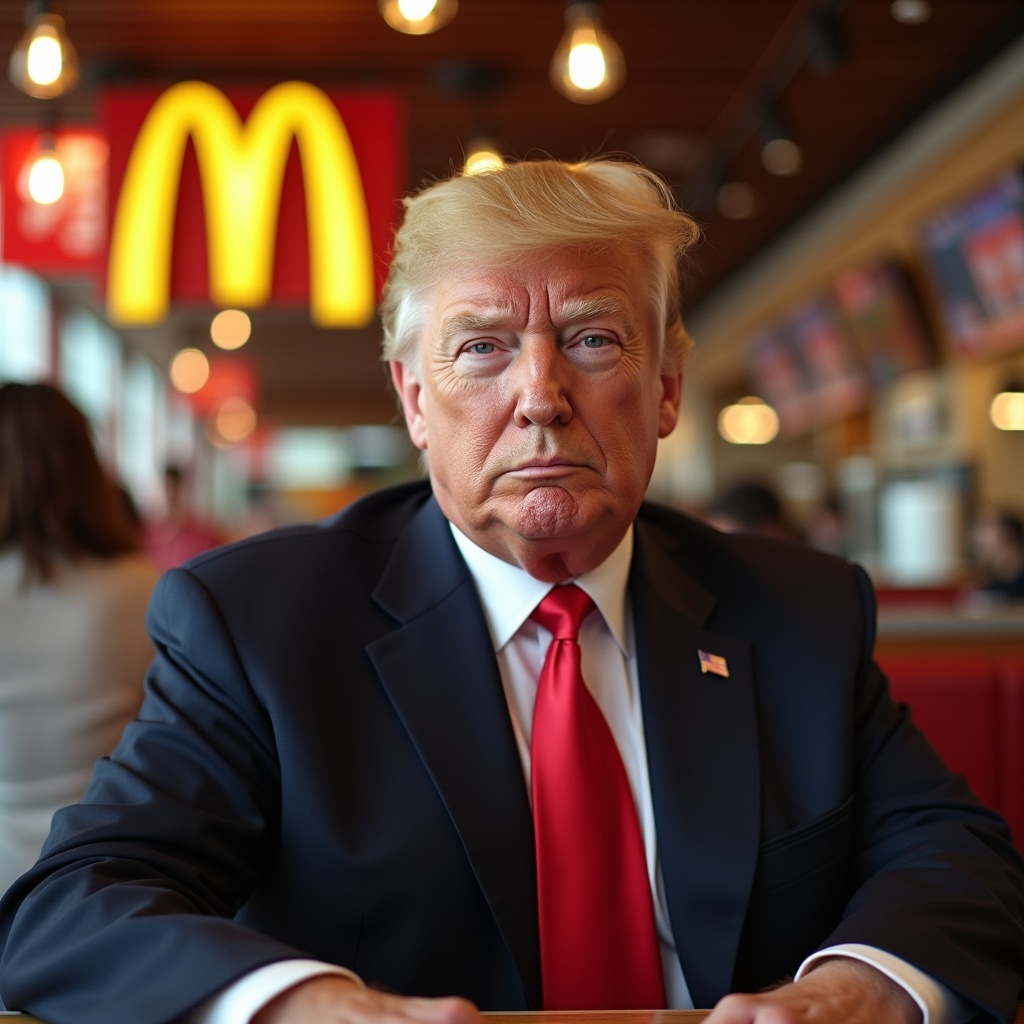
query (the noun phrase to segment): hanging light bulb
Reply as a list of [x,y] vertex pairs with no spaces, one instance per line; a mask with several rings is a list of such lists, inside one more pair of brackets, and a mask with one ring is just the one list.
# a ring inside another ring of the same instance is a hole
[[65,189],[65,178],[63,166],[57,153],[55,136],[48,132],[40,136],[38,148],[29,170],[27,186],[30,198],[39,205],[52,205],[61,199]]
[[483,136],[478,136],[470,143],[465,157],[463,173],[467,176],[501,169],[506,164],[493,139]]
[[570,0],[565,11],[566,30],[554,54],[551,65],[551,79],[556,89],[572,101],[582,103],[598,102],[607,98],[617,91],[625,81],[625,63],[621,49],[603,27],[602,5],[594,0]]
[[458,9],[458,0],[378,0],[378,6],[383,17],[389,26],[405,34],[420,35],[434,32],[452,20]]
[[57,97],[71,90],[78,82],[80,70],[77,54],[66,33],[64,18],[56,11],[57,5],[46,0],[31,0],[26,8],[26,30],[13,51],[9,64],[9,78],[15,86],[32,97],[46,99]]

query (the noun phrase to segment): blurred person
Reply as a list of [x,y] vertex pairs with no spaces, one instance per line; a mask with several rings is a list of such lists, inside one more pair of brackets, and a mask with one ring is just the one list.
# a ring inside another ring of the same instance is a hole
[[714,498],[705,510],[704,519],[716,528],[725,532],[749,532],[785,540],[800,541],[804,539],[798,528],[790,522],[775,491],[767,484],[754,480],[744,480],[731,485]]
[[288,526],[197,557],[158,582],[148,620],[157,649],[142,710],[113,755],[99,764],[82,803],[58,813],[44,856],[0,903],[0,989],[8,1002],[54,1024],[484,1024],[477,1010],[716,1007],[707,1024],[759,1021],[882,1024],[1013,1018],[1024,961],[1024,871],[1004,823],[947,771],[889,690],[873,658],[874,596],[864,571],[807,547],[717,529],[645,500],[659,441],[676,427],[689,339],[679,317],[679,264],[699,232],[661,180],[637,164],[530,161],[433,184],[407,201],[382,304],[384,348],[412,442],[429,455],[429,479],[373,492],[323,522]]
[[977,517],[970,530],[969,547],[984,575],[974,594],[982,599],[997,602],[1009,600],[1024,599],[1024,521],[1019,517],[1006,511],[986,510]]
[[81,798],[96,759],[112,751],[126,722],[135,714],[142,699],[142,678],[154,651],[145,631],[144,614],[158,572],[138,551],[138,536],[125,511],[124,495],[106,475],[95,452],[87,419],[62,393],[50,385],[13,383],[0,386],[0,892],[36,860],[55,810]]
[[188,477],[183,467],[171,463],[164,468],[165,511],[162,516],[146,520],[143,530],[144,550],[160,569],[171,569],[192,557],[221,544],[225,539],[219,530],[196,514],[191,500]]
[[839,556],[846,556],[850,555],[846,517],[842,504],[836,496],[830,495],[812,509],[807,519],[804,529],[805,541],[818,550]]

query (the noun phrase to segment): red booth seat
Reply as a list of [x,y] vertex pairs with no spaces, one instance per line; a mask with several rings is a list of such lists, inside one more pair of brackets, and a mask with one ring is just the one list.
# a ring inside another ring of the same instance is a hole
[[999,654],[949,654],[881,654],[877,659],[889,678],[894,698],[910,706],[914,719],[951,770],[962,774],[982,802],[1000,812],[1008,821],[1018,849],[1024,850],[1024,658]]

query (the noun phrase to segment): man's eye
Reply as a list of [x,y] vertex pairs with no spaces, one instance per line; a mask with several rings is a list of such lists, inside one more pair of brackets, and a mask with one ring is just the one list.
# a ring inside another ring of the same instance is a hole
[[605,336],[599,335],[587,335],[582,338],[582,346],[589,348],[600,348],[610,343],[610,339]]
[[495,351],[495,347],[493,343],[487,342],[477,342],[468,347],[468,351],[474,354],[479,354],[483,355],[490,354]]

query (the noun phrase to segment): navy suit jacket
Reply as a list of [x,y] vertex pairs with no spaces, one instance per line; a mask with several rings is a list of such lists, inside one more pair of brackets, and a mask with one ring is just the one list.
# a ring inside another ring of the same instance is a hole
[[[158,650],[142,710],[111,757],[100,762],[82,804],[59,812],[40,863],[10,891],[0,911],[0,989],[8,1006],[25,1008],[55,1024],[155,1024],[174,1019],[239,976],[270,961],[306,955],[349,966],[368,981],[405,994],[464,994],[485,1009],[535,1009],[541,1006],[532,824],[524,780],[489,635],[474,585],[427,485],[416,484],[372,495],[324,523],[286,528],[207,554],[162,577],[151,602],[150,629]],[[638,518],[630,583],[651,786],[667,901],[680,960],[696,1005],[709,1006],[729,990],[757,988],[789,975],[816,947],[846,941],[876,944],[923,968],[992,1016],[1013,1014],[1024,956],[1022,873],[1004,825],[948,773],[889,693],[871,657],[875,613],[870,585],[858,569],[798,546],[717,532],[669,510],[646,505]],[[729,678],[700,672],[698,649],[727,658]]]

